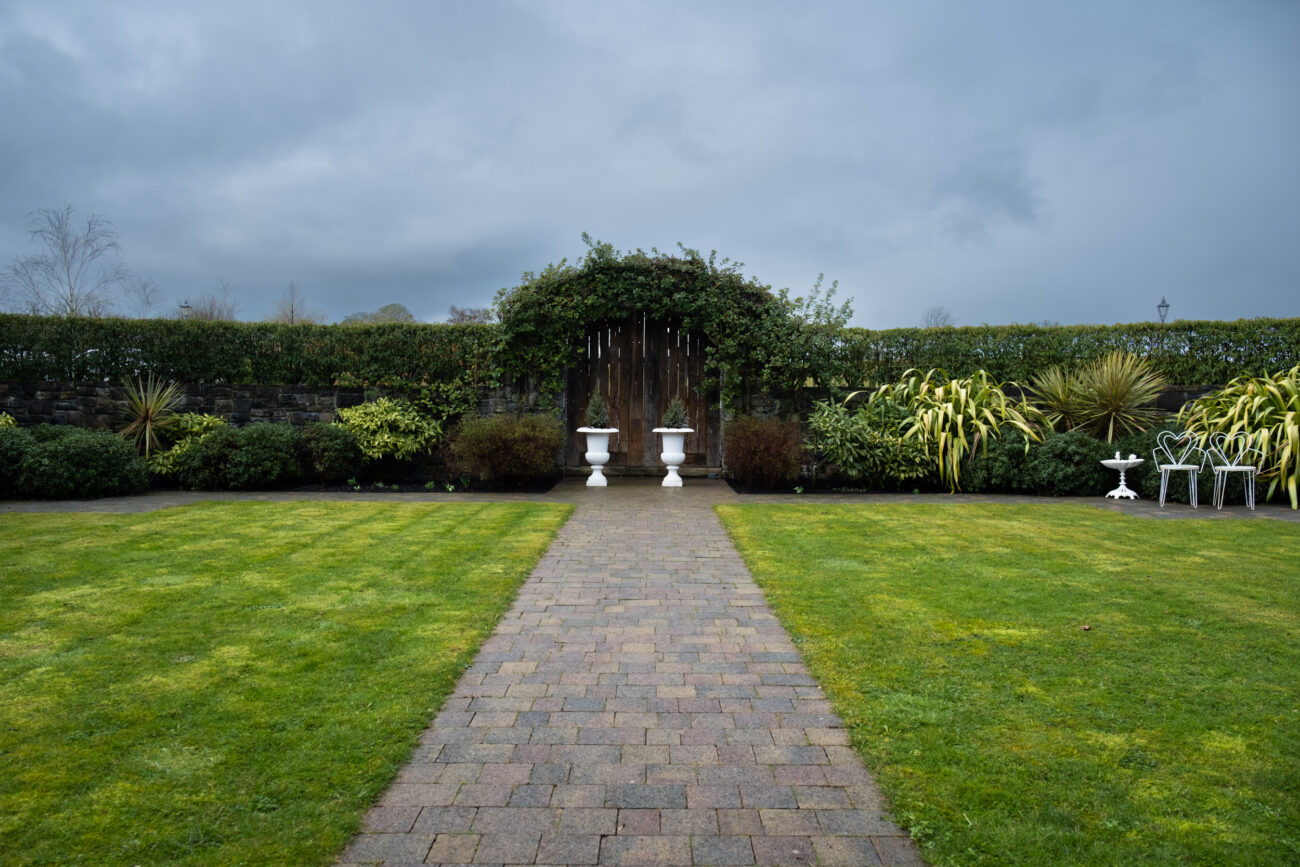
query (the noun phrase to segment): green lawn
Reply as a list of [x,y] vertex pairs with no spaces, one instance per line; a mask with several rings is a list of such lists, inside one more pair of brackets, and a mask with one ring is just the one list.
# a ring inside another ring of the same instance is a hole
[[717,507],[747,563],[847,724],[856,745],[928,858],[937,864],[1300,864],[1300,525],[1268,520],[1174,521],[1139,519],[1078,505],[900,505],[736,506]]
[[569,513],[570,507],[530,504],[245,503],[210,503],[140,515],[0,515],[0,861],[6,864],[326,864],[332,862],[368,807],[411,751],[417,737]]

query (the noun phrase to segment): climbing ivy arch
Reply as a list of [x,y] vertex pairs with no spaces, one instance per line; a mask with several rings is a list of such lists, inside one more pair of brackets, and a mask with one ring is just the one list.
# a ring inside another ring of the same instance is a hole
[[837,332],[849,315],[847,304],[836,312],[823,301],[820,318],[801,314],[803,299],[790,299],[784,289],[777,293],[740,273],[741,264],[681,247],[678,255],[666,255],[656,250],[621,253],[609,245],[582,235],[589,251],[578,267],[562,261],[536,274],[526,274],[521,285],[497,293],[496,309],[500,322],[498,356],[504,373],[536,376],[543,391],[557,393],[563,388],[565,369],[579,361],[583,350],[581,338],[590,326],[645,315],[652,319],[676,321],[684,331],[705,337],[706,350],[704,391],[720,386],[723,403],[733,405],[746,386],[783,389],[801,385],[818,365],[816,348],[832,327]]

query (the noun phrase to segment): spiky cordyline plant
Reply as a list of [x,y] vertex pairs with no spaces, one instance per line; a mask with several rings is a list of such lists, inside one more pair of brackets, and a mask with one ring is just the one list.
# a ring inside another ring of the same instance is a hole
[[911,415],[905,435],[921,440],[928,450],[934,449],[941,480],[954,492],[959,490],[961,469],[966,458],[988,440],[1000,436],[1003,426],[1010,426],[1024,434],[1026,441],[1042,439],[1038,428],[1046,425],[1046,419],[1039,409],[1024,401],[1014,402],[1005,395],[1002,383],[997,383],[982,369],[966,379],[949,379],[942,370],[931,370],[924,375],[913,369],[906,372],[899,383],[882,386],[876,393],[876,398],[889,398],[910,408]]
[[1084,365],[1073,377],[1073,388],[1076,426],[1087,430],[1095,436],[1104,437],[1109,444],[1117,434],[1142,431],[1160,419],[1160,413],[1153,405],[1164,384],[1163,378],[1150,362],[1126,352],[1116,351]]
[[1077,426],[1078,399],[1074,379],[1060,366],[1053,366],[1030,380],[1030,389],[1033,403],[1043,412],[1048,424],[1056,431],[1064,431],[1072,429]]
[[1200,436],[1202,446],[1214,433],[1245,434],[1251,447],[1261,452],[1260,479],[1270,479],[1266,500],[1279,488],[1286,489],[1292,509],[1297,509],[1300,480],[1300,364],[1289,370],[1262,377],[1238,377],[1221,390],[1202,397],[1185,406],[1179,416],[1180,423]]
[[137,377],[134,381],[127,379],[123,381],[124,399],[122,409],[127,421],[118,433],[124,438],[134,440],[138,448],[147,460],[152,450],[159,446],[159,434],[175,425],[178,417],[175,411],[183,396],[181,388],[177,383],[157,380],[150,373],[144,381]]

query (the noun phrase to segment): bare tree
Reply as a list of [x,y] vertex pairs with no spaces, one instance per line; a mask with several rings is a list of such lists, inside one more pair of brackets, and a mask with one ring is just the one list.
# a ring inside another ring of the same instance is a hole
[[224,278],[220,278],[217,291],[206,293],[186,302],[189,307],[188,312],[182,314],[188,319],[198,321],[232,321],[236,320],[237,305],[231,298],[230,283]]
[[293,325],[307,323],[318,324],[322,322],[324,317],[319,312],[310,310],[306,306],[305,295],[295,282],[291,281],[277,307],[276,313],[271,317],[270,321]]
[[922,327],[927,328],[938,328],[949,327],[953,325],[953,320],[951,312],[944,306],[936,305],[927,308],[923,315],[922,323]]
[[452,305],[449,311],[447,322],[451,324],[486,324],[492,322],[492,312],[486,308],[462,308]]
[[349,315],[342,320],[342,324],[403,323],[413,323],[417,321],[408,308],[399,303],[392,303],[384,306],[373,312],[358,312]]
[[127,271],[118,259],[118,234],[110,222],[96,215],[91,215],[82,227],[74,223],[72,205],[57,209],[41,209],[28,216],[31,242],[39,246],[39,252],[17,259],[0,274],[0,282],[9,294],[18,296],[34,314],[65,316],[100,316],[109,312],[127,277]]
[[130,307],[131,312],[138,318],[152,318],[161,308],[161,293],[158,287],[152,280],[133,275],[127,279],[123,291],[123,295]]

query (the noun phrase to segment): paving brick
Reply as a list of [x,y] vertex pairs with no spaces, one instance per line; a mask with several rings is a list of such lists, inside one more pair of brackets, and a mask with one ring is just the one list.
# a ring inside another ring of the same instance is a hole
[[364,816],[362,826],[365,831],[371,832],[405,833],[411,830],[422,809],[417,806],[406,806],[402,807],[374,807]]
[[426,860],[430,863],[471,863],[479,843],[480,835],[476,834],[465,834],[445,833],[438,835],[427,852]]
[[488,833],[481,836],[474,857],[474,863],[483,864],[534,864],[539,847],[541,834],[514,831],[505,833]]
[[817,860],[809,837],[752,837],[751,841],[754,851],[756,863],[760,865],[776,864],[783,865],[812,864]]
[[692,852],[695,864],[710,865],[747,865],[755,863],[754,850],[749,836],[702,836],[692,838]]
[[614,836],[602,838],[599,863],[621,865],[655,865],[659,867],[671,867],[675,865],[692,865],[690,838],[661,836],[627,837]]
[[598,863],[601,838],[599,835],[566,835],[545,836],[541,839],[537,859],[537,864],[566,865],[593,865]]
[[434,720],[410,761],[365,819],[365,827],[343,854],[351,862],[506,864],[799,864],[920,863],[910,839],[884,817],[880,794],[848,743],[847,732],[764,600],[710,507],[730,489],[694,479],[677,491],[621,477],[599,493],[567,480],[550,495],[579,505]]

